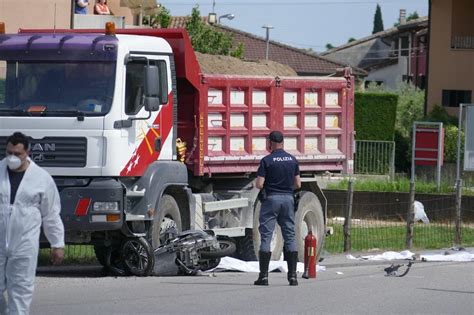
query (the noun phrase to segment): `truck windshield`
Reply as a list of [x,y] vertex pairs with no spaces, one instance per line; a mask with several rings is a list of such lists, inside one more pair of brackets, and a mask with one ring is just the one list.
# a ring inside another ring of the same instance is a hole
[[58,62],[0,61],[0,116],[13,116],[26,115],[39,112],[43,115],[54,116],[63,116],[79,114],[86,116],[92,116],[105,115],[110,109],[113,97],[115,77],[115,62],[94,61],[68,62]]

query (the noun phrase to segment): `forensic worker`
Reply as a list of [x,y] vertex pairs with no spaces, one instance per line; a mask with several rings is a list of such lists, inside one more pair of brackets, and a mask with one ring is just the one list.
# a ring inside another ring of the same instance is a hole
[[295,157],[283,150],[283,134],[279,131],[272,131],[269,135],[268,139],[270,144],[269,148],[271,153],[263,158],[260,163],[257,173],[256,188],[264,190],[261,206],[259,221],[259,230],[261,237],[259,256],[260,273],[258,279],[253,283],[256,285],[268,285],[268,269],[271,256],[270,245],[276,222],[280,225],[284,241],[285,256],[288,264],[288,280],[290,285],[294,286],[298,285],[296,270],[298,253],[295,235],[295,225],[294,190],[301,187],[300,173],[298,163]]
[[[21,132],[16,132],[7,138],[6,157],[0,161],[0,298],[0,314],[28,314],[33,293],[39,246],[40,227],[42,223],[44,232],[51,246],[51,259],[54,266],[61,263],[64,257],[64,228],[60,216],[60,201],[58,191],[52,177],[29,158],[29,139]],[[5,291],[7,291],[8,304],[5,299]]]

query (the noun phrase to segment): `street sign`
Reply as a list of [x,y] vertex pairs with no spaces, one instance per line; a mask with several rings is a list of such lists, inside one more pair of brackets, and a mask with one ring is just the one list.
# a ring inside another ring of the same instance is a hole
[[419,122],[415,121],[413,124],[412,147],[412,160],[411,179],[411,183],[414,183],[415,179],[415,167],[418,165],[423,165],[436,166],[436,179],[438,191],[440,187],[441,175],[441,165],[443,164],[444,146],[444,134],[443,123],[437,122]]
[[464,160],[464,171],[474,171],[474,106],[466,106],[465,137]]
[[437,165],[438,155],[440,160],[439,162],[441,166],[443,165],[444,147],[444,128],[432,127],[424,127],[417,125],[416,129],[415,154],[415,161],[416,165],[429,165],[433,166]]

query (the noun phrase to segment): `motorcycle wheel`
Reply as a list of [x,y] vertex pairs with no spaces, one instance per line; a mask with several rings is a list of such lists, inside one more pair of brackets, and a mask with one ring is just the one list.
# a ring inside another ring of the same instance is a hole
[[236,250],[236,246],[234,242],[230,240],[218,240],[220,249],[216,249],[212,251],[206,251],[202,250],[200,251],[201,257],[206,259],[213,258],[219,258],[227,256],[231,256],[235,251]]
[[153,252],[149,243],[142,237],[136,238],[129,239],[123,244],[122,249],[123,262],[130,273],[136,276],[146,276],[150,275],[153,269],[154,265],[154,257]]

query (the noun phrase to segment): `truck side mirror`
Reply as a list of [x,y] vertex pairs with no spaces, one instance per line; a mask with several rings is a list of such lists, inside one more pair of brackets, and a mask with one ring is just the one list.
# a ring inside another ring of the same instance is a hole
[[147,111],[157,111],[161,105],[168,103],[167,79],[166,75],[166,71],[159,71],[159,67],[155,65],[147,65],[145,68],[145,93],[144,106]]
[[145,67],[145,93],[144,104],[145,110],[150,111],[158,111],[160,104],[159,95],[160,91],[159,86],[160,88],[159,79],[159,70],[157,66],[153,65],[149,65]]

